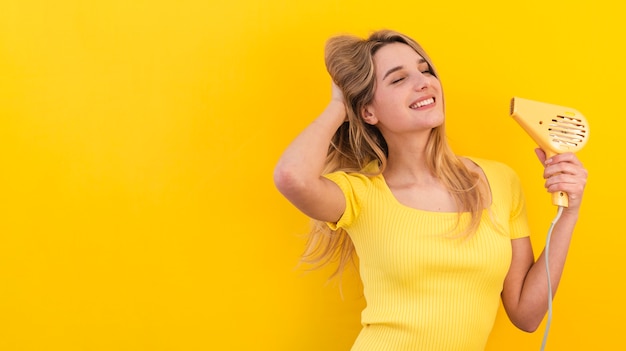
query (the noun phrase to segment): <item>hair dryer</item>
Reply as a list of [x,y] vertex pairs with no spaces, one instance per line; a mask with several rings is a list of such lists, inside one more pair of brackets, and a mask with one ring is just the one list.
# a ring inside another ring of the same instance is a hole
[[[577,152],[587,143],[589,132],[588,124],[584,116],[576,110],[571,108],[515,97],[511,101],[510,114],[518,123],[546,153],[547,158],[557,154],[567,152]],[[557,206],[568,207],[568,195],[564,192],[554,192],[552,196],[552,203]]]

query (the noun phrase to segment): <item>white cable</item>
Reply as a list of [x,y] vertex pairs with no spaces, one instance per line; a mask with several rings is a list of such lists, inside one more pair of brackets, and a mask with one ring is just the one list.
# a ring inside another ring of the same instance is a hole
[[546,273],[547,277],[548,291],[548,315],[541,348],[541,351],[545,350],[546,343],[549,330],[551,324],[552,314],[552,291],[550,274],[549,269],[549,245],[551,238],[552,231],[556,223],[559,219],[563,211],[563,207],[559,205],[557,214],[553,220],[549,229],[546,241],[544,252]]

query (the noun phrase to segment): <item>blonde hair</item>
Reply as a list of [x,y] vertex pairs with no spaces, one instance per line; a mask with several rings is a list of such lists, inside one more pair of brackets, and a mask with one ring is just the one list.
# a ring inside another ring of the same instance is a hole
[[[388,148],[384,138],[377,127],[364,122],[358,113],[373,100],[376,85],[373,55],[382,47],[391,43],[403,43],[411,47],[426,60],[433,75],[438,78],[434,65],[424,50],[417,42],[405,35],[391,30],[381,30],[373,33],[366,39],[345,35],[333,37],[326,42],[325,62],[328,71],[333,80],[343,92],[347,111],[347,121],[334,133],[327,155],[324,173],[339,171],[363,173],[363,167],[375,160],[379,166],[376,174],[366,174],[373,177],[383,172],[387,163]],[[480,223],[482,211],[485,207],[485,199],[480,195],[479,175],[470,171],[452,151],[446,139],[444,124],[432,129],[426,148],[427,165],[431,172],[437,176],[454,198],[460,215],[465,211],[471,213],[471,221],[462,234],[467,235],[475,232]],[[331,230],[324,222],[314,221],[301,261],[321,267],[333,262],[338,262],[337,268],[331,276],[340,276],[346,266],[355,257],[353,244],[345,229]]]

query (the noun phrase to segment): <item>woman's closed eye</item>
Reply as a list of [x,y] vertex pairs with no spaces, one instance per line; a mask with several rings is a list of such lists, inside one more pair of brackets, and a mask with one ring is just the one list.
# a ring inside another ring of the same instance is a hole
[[[391,80],[391,84],[396,84],[406,79],[406,76],[400,76],[402,77],[398,77]],[[423,75],[433,75],[432,71],[429,69],[419,72]]]

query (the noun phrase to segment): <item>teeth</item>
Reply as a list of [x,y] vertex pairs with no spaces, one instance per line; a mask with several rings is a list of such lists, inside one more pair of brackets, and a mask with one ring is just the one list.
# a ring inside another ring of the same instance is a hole
[[423,100],[416,103],[410,106],[412,108],[419,108],[424,106],[429,105],[434,103],[434,98],[428,98],[430,99]]

